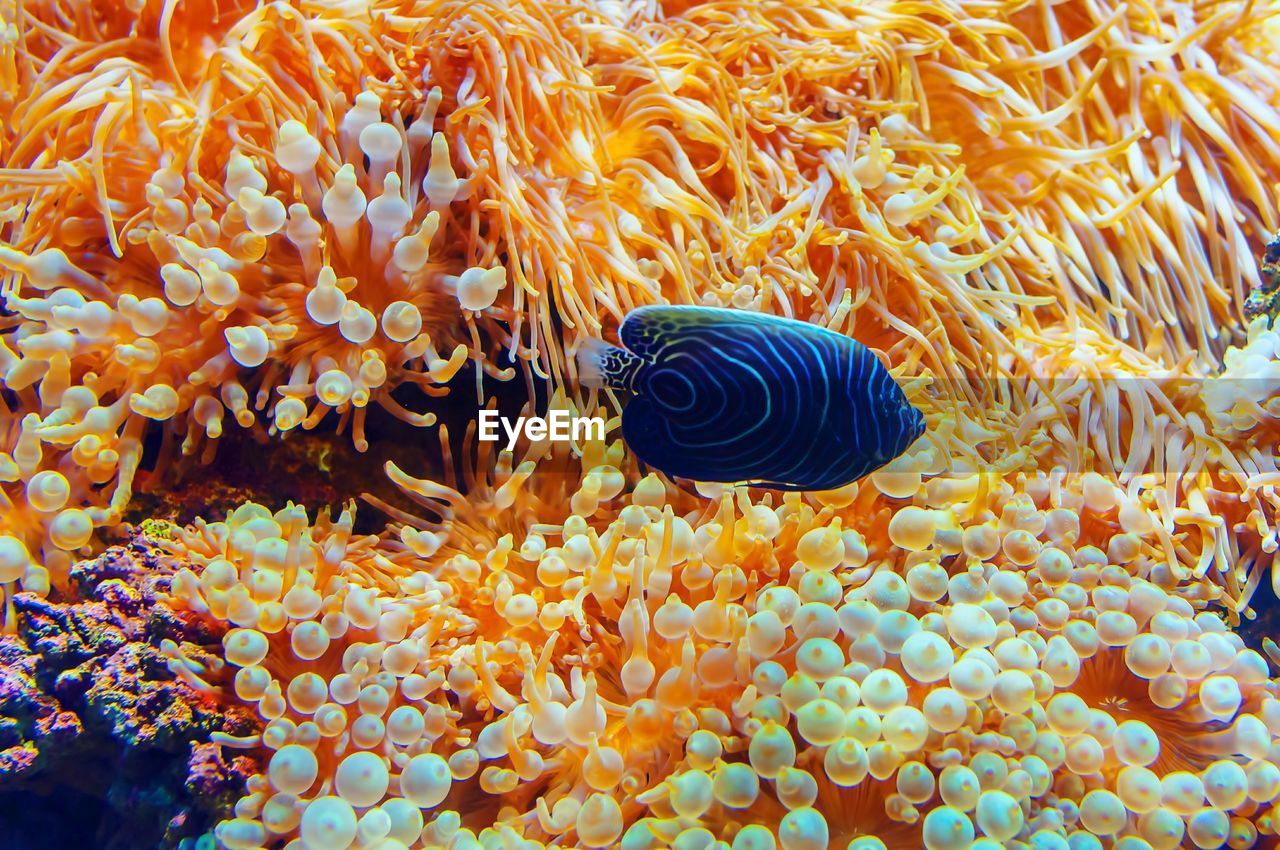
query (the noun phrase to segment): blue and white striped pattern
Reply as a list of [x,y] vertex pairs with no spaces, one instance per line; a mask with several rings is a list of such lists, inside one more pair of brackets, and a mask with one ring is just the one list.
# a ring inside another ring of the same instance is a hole
[[641,460],[671,476],[710,482],[751,483],[783,490],[834,489],[864,476],[901,454],[924,432],[924,421],[877,358],[859,342],[821,327],[794,320],[735,310],[684,306],[650,306],[630,312],[620,327],[621,342],[642,364],[624,356],[605,359],[604,374],[610,385],[636,393],[623,410],[622,436]]

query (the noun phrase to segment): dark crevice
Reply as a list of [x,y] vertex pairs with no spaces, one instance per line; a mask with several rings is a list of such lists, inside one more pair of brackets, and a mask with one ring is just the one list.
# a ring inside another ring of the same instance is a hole
[[[103,837],[121,833],[119,819],[106,801],[105,790],[97,794],[59,784],[39,791],[0,792],[0,846],[12,850],[48,850],[66,848],[112,847],[122,850],[155,846],[146,844],[103,841]],[[86,765],[84,775],[104,775],[101,771]]]
[[[269,437],[263,424],[242,430],[229,415],[224,421],[225,431],[208,466],[201,463],[202,445],[189,457],[177,452],[181,439],[173,436],[170,461],[159,480],[149,480],[163,452],[163,424],[148,429],[139,483],[126,519],[134,524],[149,518],[164,518],[185,525],[200,517],[213,523],[248,499],[278,510],[289,501],[304,505],[311,516],[326,506],[339,510],[345,501],[366,492],[413,514],[421,511],[401,495],[383,473],[386,462],[394,462],[412,476],[442,481],[466,490],[460,465],[475,452],[466,448],[467,432],[478,418],[475,365],[467,363],[450,382],[448,396],[431,397],[415,384],[405,381],[391,393],[394,400],[410,412],[435,414],[438,424],[427,428],[410,425],[373,403],[366,410],[365,434],[370,447],[363,453],[354,450],[349,421],[339,434],[340,416],[331,413],[314,429]],[[499,415],[513,420],[531,400],[525,378],[518,370],[511,380],[501,381],[486,375],[481,382],[483,398],[496,400]],[[357,509],[356,533],[377,533],[388,518],[364,503]],[[448,481],[440,441],[440,426],[446,427],[455,464],[455,479]],[[545,413],[549,395],[546,382],[534,379],[534,411]],[[267,421],[264,412],[258,412],[259,421]]]

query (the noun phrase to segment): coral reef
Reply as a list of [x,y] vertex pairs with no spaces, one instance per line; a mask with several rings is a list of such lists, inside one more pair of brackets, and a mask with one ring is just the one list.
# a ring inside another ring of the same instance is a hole
[[[252,715],[193,689],[169,670],[170,646],[199,645],[215,640],[221,629],[166,607],[161,600],[173,572],[146,537],[138,537],[129,546],[112,548],[95,560],[79,563],[72,572],[76,600],[56,602],[21,593],[16,599],[20,632],[0,638],[0,808],[7,810],[19,799],[65,796],[89,799],[80,824],[42,825],[30,806],[17,806],[5,816],[6,847],[71,846],[77,833],[105,848],[174,847],[182,838],[201,834],[227,815],[259,764],[241,753],[225,754],[217,741],[221,735],[245,735],[260,725]],[[217,668],[221,659],[203,655],[205,663]],[[30,843],[44,835],[50,844]]]
[[[0,788],[100,799],[97,833],[67,842],[240,850],[525,850],[534,846],[686,850],[1242,848],[1276,843],[1280,819],[1280,649],[1241,638],[1261,583],[1278,593],[1280,362],[1275,287],[1278,217],[1280,45],[1272,4],[935,2],[387,0],[274,3],[19,0],[0,12],[0,566]],[[577,387],[573,353],[639,304],[712,304],[798,317],[854,336],[879,353],[927,421],[927,435],[889,467],[841,491],[793,494],[671,483],[641,468],[616,435],[581,445],[539,442],[496,453],[464,424],[503,383],[525,404],[612,415],[618,400]],[[371,447],[376,409],[413,430]],[[125,520],[143,520],[129,545],[100,551]],[[355,508],[356,494],[390,520],[381,527]]]

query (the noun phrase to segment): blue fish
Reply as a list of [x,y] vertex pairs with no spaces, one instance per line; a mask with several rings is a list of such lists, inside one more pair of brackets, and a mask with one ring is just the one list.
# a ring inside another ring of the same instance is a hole
[[823,490],[839,488],[872,472],[902,454],[925,430],[924,421],[876,356],[861,343],[828,329],[796,320],[731,309],[662,305],[637,308],[626,316],[618,331],[623,348],[592,339],[577,352],[579,378],[585,386],[608,387],[632,394],[622,413],[622,437],[642,462],[670,476],[706,482],[741,483],[781,490]]

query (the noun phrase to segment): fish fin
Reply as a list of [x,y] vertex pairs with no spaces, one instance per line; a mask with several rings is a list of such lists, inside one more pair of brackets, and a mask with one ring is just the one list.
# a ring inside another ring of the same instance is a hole
[[813,338],[833,336],[846,336],[823,326],[792,318],[777,316],[744,309],[685,305],[655,304],[635,308],[628,313],[619,327],[619,338],[625,348],[648,361],[655,361],[667,344],[703,329],[715,327],[762,328],[767,331],[786,330]]
[[817,489],[793,483],[787,483],[768,480],[752,480],[739,483],[749,487],[764,489],[786,492],[807,492]]
[[581,341],[576,353],[577,372],[579,383],[583,386],[591,388],[601,388],[614,385],[610,378],[608,355],[612,352],[626,353],[617,347],[596,338],[586,338]]
[[[704,482],[710,484],[720,484],[729,488],[747,487],[787,492],[809,492],[815,489],[792,483],[784,483],[765,480],[747,480],[736,482]],[[706,496],[698,490],[696,480],[688,478],[669,475],[665,476],[678,488],[691,495],[705,500]]]

